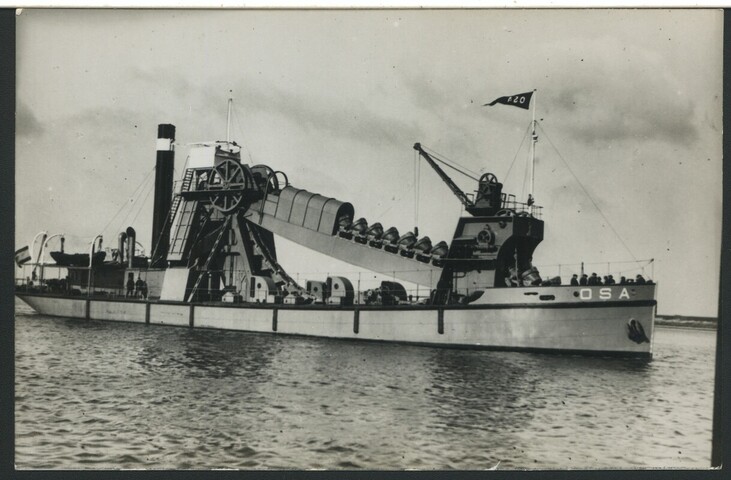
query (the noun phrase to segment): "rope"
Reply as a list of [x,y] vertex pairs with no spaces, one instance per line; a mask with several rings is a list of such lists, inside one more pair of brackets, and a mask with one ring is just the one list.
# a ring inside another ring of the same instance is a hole
[[[151,178],[151,174],[155,169],[154,165],[151,169],[143,179],[138,185],[133,192],[130,198],[134,198],[137,194],[137,191],[141,189],[147,182]],[[121,206],[116,213],[112,216],[108,222],[102,230],[102,234],[104,234],[113,221],[122,211],[129,204],[126,202],[121,205]]]
[[136,198],[133,199],[131,208],[130,209],[120,223],[118,230],[123,229],[125,224],[129,225],[132,222],[128,222],[128,220],[133,213],[136,206],[138,202],[137,201],[145,190],[154,188],[154,181],[149,181],[151,182],[147,182],[141,191],[137,193]]
[[569,171],[596,209],[600,214],[615,235],[636,263],[639,263],[633,253],[616,230],[609,220],[602,211],[575,174],[567,162],[563,157],[546,132],[541,124],[537,124],[540,129],[545,136],[552,147]]
[[[130,225],[134,223],[134,219],[138,216],[142,206],[138,200],[144,195],[142,202],[146,200],[150,193],[150,192],[154,190],[155,185],[154,180],[146,184],[142,191],[139,192],[138,197],[123,220],[118,228],[121,231],[124,227],[125,224]],[[134,214],[132,221],[129,221],[129,218]],[[137,211],[135,214],[135,207]]]
[[523,182],[521,190],[521,198],[525,198],[526,196],[526,185],[528,178],[530,170],[530,165],[528,164],[525,169],[524,174]]
[[145,196],[143,200],[140,204],[140,206],[137,213],[133,219],[131,223],[131,224],[135,224],[135,222],[137,218],[143,209],[144,206],[146,201],[150,194],[154,189],[155,188],[150,188]]
[[242,125],[239,119],[235,108],[232,102],[232,115],[237,126],[239,133],[241,136],[241,143],[239,143],[239,146],[246,150],[247,155],[252,166],[254,163],[251,153],[244,141],[245,136],[244,134]]

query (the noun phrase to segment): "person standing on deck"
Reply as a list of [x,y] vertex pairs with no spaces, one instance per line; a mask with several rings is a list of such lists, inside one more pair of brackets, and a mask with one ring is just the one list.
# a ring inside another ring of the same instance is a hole
[[138,278],[136,282],[135,283],[135,287],[134,296],[137,298],[141,297],[142,294],[143,284],[142,278],[138,276]]
[[133,295],[134,288],[135,284],[134,282],[133,273],[128,274],[128,279],[126,285],[126,297],[132,297]]

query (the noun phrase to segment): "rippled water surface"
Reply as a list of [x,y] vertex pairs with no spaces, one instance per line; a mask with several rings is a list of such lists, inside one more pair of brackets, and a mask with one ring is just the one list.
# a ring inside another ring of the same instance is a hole
[[504,352],[455,350],[129,324],[57,318],[32,314],[19,306],[16,318],[15,412],[17,469],[177,468],[308,469],[488,469],[499,463],[499,468],[607,468],[675,467],[707,468],[710,463],[715,332],[701,330],[657,328],[653,362]]

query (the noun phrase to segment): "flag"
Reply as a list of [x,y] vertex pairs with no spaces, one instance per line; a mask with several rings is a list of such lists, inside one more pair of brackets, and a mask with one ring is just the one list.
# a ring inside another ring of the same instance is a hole
[[25,246],[15,252],[15,261],[19,268],[20,267],[32,259],[29,252],[29,247]]
[[525,109],[529,109],[530,103],[534,92],[533,91],[529,92],[523,93],[515,95],[499,97],[492,102],[482,106],[492,106],[498,103],[514,106]]

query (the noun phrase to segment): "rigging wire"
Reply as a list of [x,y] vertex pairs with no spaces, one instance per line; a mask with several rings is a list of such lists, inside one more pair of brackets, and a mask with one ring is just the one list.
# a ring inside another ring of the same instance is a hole
[[504,178],[503,182],[504,184],[507,180],[509,176],[521,149],[524,142],[527,137],[530,130],[531,125],[529,124],[524,134],[519,146],[507,172]]
[[232,103],[232,114],[238,130],[241,137],[241,143],[236,142],[246,151],[248,157],[251,164],[254,164],[254,162],[250,151],[244,141],[245,136],[241,122],[238,117],[237,112],[235,108],[234,109]]
[[521,198],[525,198],[526,196],[526,185],[528,180],[530,169],[530,164],[527,164],[524,173],[523,182],[521,190]]
[[[147,173],[146,175],[140,183],[135,189],[130,197],[130,198],[134,199],[137,194],[138,196],[138,190],[141,192],[142,187],[148,182],[151,177],[152,172],[156,169],[154,165]],[[123,209],[129,205],[129,202],[124,202],[118,210],[109,220],[100,233],[104,234],[117,216],[121,213]]]
[[[435,160],[450,168],[467,177],[475,181],[479,181],[479,174],[465,167],[443,155],[423,145],[422,144],[422,148],[426,151],[431,154],[434,159]],[[448,162],[454,163],[456,166],[452,165]]]
[[125,224],[129,225],[130,223],[128,220],[132,214],[133,214],[138,203],[138,200],[146,190],[154,188],[154,181],[147,181],[142,189],[137,193],[136,197],[132,200],[132,204],[129,210],[125,216],[120,223],[118,230],[121,231],[124,227]]
[[544,136],[548,139],[549,143],[562,161],[581,188],[615,235],[620,241],[624,248],[629,252],[635,263],[639,263],[634,254],[599,207],[598,205],[578,178],[573,171],[566,160],[565,160],[544,129],[541,124],[537,124]]
[[139,207],[137,213],[134,217],[130,223],[130,224],[134,224],[137,218],[143,209],[144,206],[147,199],[154,189],[154,185],[155,184],[151,183],[152,187],[148,189],[147,193],[142,201],[141,203],[140,201]]

